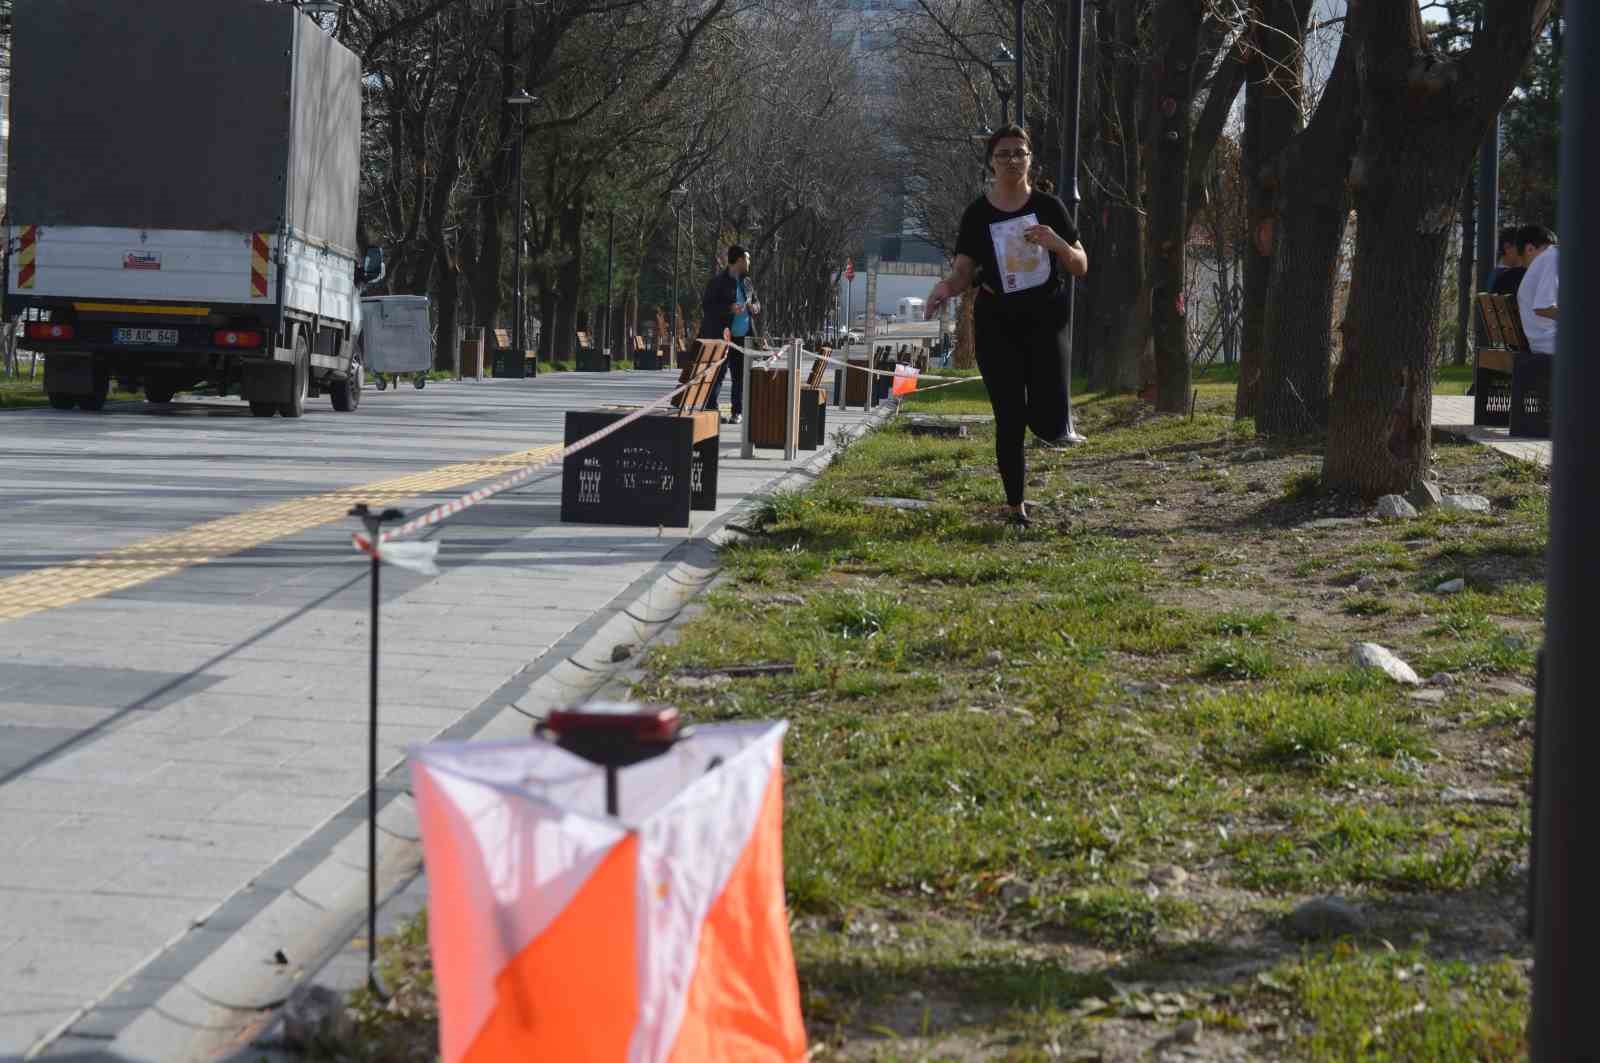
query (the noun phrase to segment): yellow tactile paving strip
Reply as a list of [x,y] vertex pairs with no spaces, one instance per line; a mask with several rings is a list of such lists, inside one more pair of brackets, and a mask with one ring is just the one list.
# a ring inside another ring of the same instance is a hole
[[271,541],[348,517],[348,510],[357,502],[386,505],[431,493],[456,489],[502,475],[547,458],[561,449],[560,444],[449,466],[297,499],[206,522],[63,565],[42,568],[0,580],[0,621],[10,620],[132,587],[200,564],[255,548]]

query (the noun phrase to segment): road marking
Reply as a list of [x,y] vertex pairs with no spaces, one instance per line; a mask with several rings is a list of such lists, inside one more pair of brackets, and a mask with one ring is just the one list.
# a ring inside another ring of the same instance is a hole
[[384,505],[473,484],[546,459],[563,448],[557,443],[543,447],[439,468],[272,505],[201,523],[64,565],[46,567],[0,580],[0,622],[106,595],[345,518],[355,502]]

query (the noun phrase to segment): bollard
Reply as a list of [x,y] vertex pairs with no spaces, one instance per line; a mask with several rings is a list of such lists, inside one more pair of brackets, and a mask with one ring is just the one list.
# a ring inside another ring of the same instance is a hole
[[789,346],[787,389],[785,421],[785,461],[792,462],[796,459],[799,447],[799,414],[801,343],[799,339],[794,339]]
[[[741,458],[751,460],[754,456],[754,448],[751,435],[751,425],[753,409],[751,387],[751,355],[748,351],[743,355],[741,370],[743,403],[745,408],[741,420]],[[749,347],[753,350],[754,346],[751,342]]]

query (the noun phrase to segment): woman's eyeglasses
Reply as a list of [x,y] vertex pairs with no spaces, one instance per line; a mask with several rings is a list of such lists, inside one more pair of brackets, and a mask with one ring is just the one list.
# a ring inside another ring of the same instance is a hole
[[994,152],[993,158],[1001,161],[1020,160],[1028,158],[1032,153],[1026,150],[1019,149],[1017,150],[1001,150]]

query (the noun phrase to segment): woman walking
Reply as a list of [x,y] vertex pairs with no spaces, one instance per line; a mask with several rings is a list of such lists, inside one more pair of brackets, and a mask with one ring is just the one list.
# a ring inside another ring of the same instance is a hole
[[1083,441],[1071,428],[1069,398],[1069,342],[1065,295],[1069,276],[1083,276],[1089,265],[1075,225],[1059,197],[1033,189],[1029,177],[1031,145],[1027,132],[1013,124],[993,134],[987,145],[988,164],[995,177],[991,188],[964,211],[959,231],[952,275],[936,284],[927,299],[925,317],[932,319],[948,300],[974,287],[977,292],[974,315],[976,360],[990,397],[996,424],[996,457],[1012,521],[1025,525],[1029,520],[1029,505],[1024,497],[1024,445],[1027,429],[1048,443],[1074,443]]

